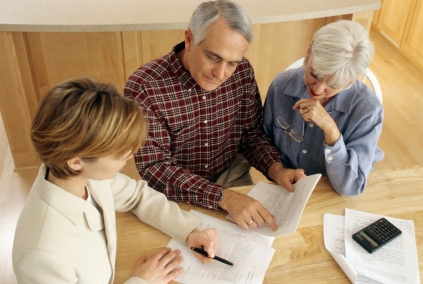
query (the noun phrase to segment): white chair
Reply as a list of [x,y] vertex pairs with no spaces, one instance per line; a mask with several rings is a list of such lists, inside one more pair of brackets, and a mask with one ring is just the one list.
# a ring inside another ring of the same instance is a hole
[[[382,93],[380,85],[376,77],[372,71],[368,68],[367,68],[365,73],[364,76],[363,75],[361,79],[365,84],[367,80],[370,84],[370,86],[373,90],[376,95],[379,99],[382,104]],[[284,70],[287,70],[297,68],[303,65],[304,57],[297,60],[290,65]]]

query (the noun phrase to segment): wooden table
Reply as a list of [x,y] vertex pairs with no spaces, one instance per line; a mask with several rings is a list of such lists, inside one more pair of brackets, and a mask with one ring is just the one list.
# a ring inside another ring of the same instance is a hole
[[[350,283],[347,277],[325,248],[323,240],[323,214],[328,213],[344,215],[344,209],[347,208],[399,218],[414,220],[420,271],[420,279],[423,284],[423,167],[413,167],[413,168],[371,171],[368,185],[363,195],[354,197],[343,197],[334,192],[327,178],[323,177],[319,182],[311,196],[305,208],[296,233],[276,237],[272,247],[276,249],[263,283]],[[170,238],[159,231],[142,223],[132,213],[117,213],[118,247],[115,283],[121,283],[130,276],[136,260],[142,255],[151,256],[168,243]],[[226,213],[206,210],[185,203],[180,205],[184,210],[194,209],[218,218],[225,220]],[[250,190],[251,186],[235,188],[233,189],[240,192],[246,193]]]

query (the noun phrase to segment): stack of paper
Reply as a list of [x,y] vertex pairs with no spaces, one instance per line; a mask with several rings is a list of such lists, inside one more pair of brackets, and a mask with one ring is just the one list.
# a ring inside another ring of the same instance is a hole
[[[324,240],[326,248],[331,254],[346,274],[352,283],[362,284],[375,283],[410,284],[418,284],[420,281],[417,252],[413,221],[395,218],[348,209],[345,209],[345,217],[337,215],[327,214],[324,215]],[[402,231],[401,235],[375,252],[370,254],[352,239],[352,234],[383,217],[387,219]]]
[[203,264],[195,257],[193,253],[187,246],[172,239],[168,245],[169,248],[181,250],[184,260],[181,266],[184,268],[184,273],[175,280],[181,283],[192,284],[201,284],[256,283],[262,283],[266,272],[275,251],[271,246],[273,242],[274,238],[261,235],[251,230],[247,231],[241,229],[235,224],[217,219],[193,210],[190,212],[200,217],[202,221],[199,229],[215,228],[219,234],[220,242],[216,255],[230,261],[236,265],[230,266],[217,261],[207,264]]
[[303,178],[294,185],[295,191],[291,192],[279,186],[260,182],[247,194],[259,201],[274,215],[279,229],[275,232],[266,226],[247,231],[240,228],[235,224],[217,219],[193,210],[190,211],[202,219],[199,229],[215,228],[219,234],[220,242],[216,255],[235,263],[234,267],[216,261],[208,264],[202,264],[187,246],[172,239],[167,246],[173,249],[180,249],[184,258],[182,265],[184,272],[176,281],[188,284],[213,284],[262,283],[265,275],[275,251],[271,246],[274,240],[274,236],[295,232],[307,201],[321,176],[317,174]]

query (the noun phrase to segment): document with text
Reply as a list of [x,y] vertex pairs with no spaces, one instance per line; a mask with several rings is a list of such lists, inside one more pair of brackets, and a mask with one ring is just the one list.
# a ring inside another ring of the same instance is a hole
[[278,185],[265,183],[261,181],[254,186],[247,195],[261,202],[266,209],[274,216],[279,230],[274,231],[267,225],[256,228],[255,231],[263,235],[272,236],[277,236],[294,232],[296,231],[305,206],[310,196],[321,176],[321,174],[317,174],[303,177],[294,185],[295,189],[293,193]]
[[184,244],[180,243],[173,239],[169,242],[168,247],[174,249],[180,249],[184,260],[181,265],[184,269],[184,273],[175,280],[178,282],[188,284],[213,284],[262,283],[267,270],[275,251],[271,246],[273,242],[274,238],[260,235],[250,230],[246,231],[241,229],[235,224],[206,215],[194,210],[190,212],[200,217],[203,220],[199,227],[201,229],[214,228],[218,231],[220,241],[216,255],[229,261],[235,264],[232,266],[216,261],[207,264],[203,264],[195,257],[194,252]]
[[[352,283],[362,284],[375,283],[410,284],[419,284],[420,282],[416,243],[414,229],[414,222],[411,220],[400,219],[349,209],[345,209],[345,217],[336,215],[328,214],[324,214],[324,238],[325,246],[344,271]],[[402,231],[401,235],[374,253],[370,254],[352,239],[352,234],[367,226],[382,217],[385,217]]]

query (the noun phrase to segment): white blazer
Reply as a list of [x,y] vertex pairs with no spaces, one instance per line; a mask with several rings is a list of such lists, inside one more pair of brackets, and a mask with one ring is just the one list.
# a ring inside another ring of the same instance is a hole
[[[131,211],[142,221],[160,230],[183,243],[191,231],[199,225],[200,221],[196,216],[180,209],[176,203],[168,201],[164,195],[150,188],[145,181],[132,179],[120,173],[113,180],[96,181],[90,180],[87,187],[93,198],[100,208],[98,209],[91,203],[70,193],[45,180],[46,168],[43,163],[29,194],[23,210],[17,224],[13,249],[13,265],[18,283],[40,283],[45,284],[52,283],[56,284],[65,283],[113,283],[115,268],[116,249],[117,245],[115,211]],[[132,277],[125,283],[147,283],[142,278]]]

